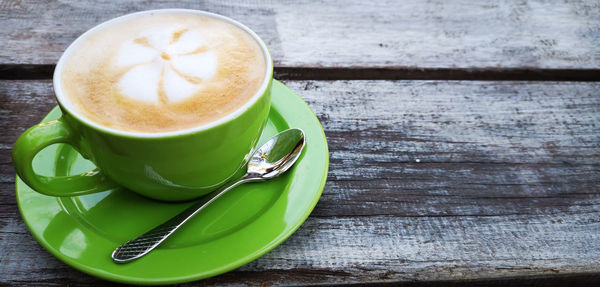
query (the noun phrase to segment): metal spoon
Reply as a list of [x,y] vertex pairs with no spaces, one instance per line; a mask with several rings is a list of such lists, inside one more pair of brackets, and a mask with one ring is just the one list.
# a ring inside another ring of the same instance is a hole
[[192,217],[209,205],[222,195],[233,188],[243,183],[268,180],[276,177],[287,171],[296,161],[305,145],[305,139],[303,131],[299,129],[289,129],[274,136],[253,153],[249,161],[246,174],[238,180],[224,186],[201,199],[201,200],[179,214],[162,224],[136,238],[125,243],[113,251],[112,256],[113,261],[117,263],[127,263],[142,257],[152,251],[170,236]]

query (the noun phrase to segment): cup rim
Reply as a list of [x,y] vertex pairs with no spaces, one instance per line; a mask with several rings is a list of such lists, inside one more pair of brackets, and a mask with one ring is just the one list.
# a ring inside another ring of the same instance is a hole
[[[255,104],[266,92],[272,80],[273,72],[273,62],[269,51],[263,40],[253,31],[242,23],[228,17],[213,13],[200,10],[188,9],[163,9],[147,10],[128,14],[111,19],[101,23],[88,30],[75,39],[62,54],[57,63],[53,76],[53,84],[56,97],[60,107],[82,123],[97,130],[110,134],[127,137],[144,138],[153,138],[174,137],[197,132],[204,131],[228,122],[238,117]],[[254,95],[243,105],[231,113],[215,121],[202,125],[175,131],[161,132],[154,133],[150,132],[126,131],[104,126],[95,122],[78,112],[69,101],[65,98],[65,94],[62,84],[61,75],[66,61],[76,49],[79,44],[89,36],[104,28],[144,14],[165,14],[167,13],[186,13],[200,15],[225,21],[238,27],[249,34],[260,46],[266,62],[266,69],[264,78],[260,87]]]

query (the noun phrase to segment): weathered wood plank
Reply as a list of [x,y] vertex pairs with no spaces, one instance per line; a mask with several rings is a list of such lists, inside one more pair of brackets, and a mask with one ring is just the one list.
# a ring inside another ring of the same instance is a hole
[[[600,83],[552,82],[389,81],[288,81],[287,85],[298,92],[309,104],[323,123],[329,143],[331,161],[328,182],[319,204],[307,222],[284,244],[260,259],[235,271],[200,283],[208,285],[231,283],[248,284],[307,284],[486,279],[496,279],[574,275],[597,276],[600,272],[600,125]],[[3,124],[0,147],[0,282],[14,284],[38,284],[59,285],[65,281],[90,286],[101,284],[99,280],[73,270],[42,250],[27,231],[19,216],[14,200],[14,174],[10,160],[10,149],[17,136],[27,127],[39,121],[54,105],[51,81],[0,81],[0,120]]]
[[[230,273],[203,281],[203,285],[234,284],[263,284],[292,285],[314,283],[347,283],[401,281],[465,280],[479,278],[496,278],[533,275],[554,276],[558,274],[598,273],[600,245],[600,211],[577,215],[560,213],[541,216],[444,217],[431,217],[425,218],[385,216],[341,218],[309,218],[301,228],[283,244],[259,259]],[[20,219],[1,219],[0,235],[2,270],[4,283],[53,283],[69,281],[76,283],[98,284],[99,280],[72,270],[39,247]]]
[[312,81],[308,82],[289,82],[288,85],[302,95],[322,121],[330,147],[330,171],[327,187],[313,215],[320,216],[390,214],[402,216],[432,216],[465,215],[482,216],[516,214],[552,214],[558,212],[582,212],[597,211],[600,207],[600,98],[598,83],[468,82],[404,81]]
[[[401,216],[438,216],[459,215],[480,216],[522,214],[551,214],[555,212],[588,212],[600,208],[599,182],[600,178],[600,98],[598,94],[600,84],[594,83],[464,82],[408,81],[307,81],[287,83],[307,100],[323,123],[330,147],[330,171],[325,193],[312,216],[338,216],[391,214]],[[54,105],[50,81],[6,81],[0,86],[6,135],[0,141],[3,151],[0,155],[0,172],[5,183],[10,185],[14,180],[10,157],[10,148],[20,133],[40,120]]]
[[575,164],[598,164],[600,139],[600,83],[546,82],[419,81],[313,81],[303,82],[289,81],[288,86],[299,93],[309,104],[320,118],[332,145],[339,145],[339,159],[352,161],[364,156],[372,162],[393,163],[414,163],[419,158],[421,163],[439,162],[534,163]]
[[345,67],[494,68],[599,69],[600,63],[600,4],[594,0],[552,1],[541,0],[513,1],[440,1],[359,1],[244,1],[142,1],[116,4],[112,1],[61,1],[45,2],[21,0],[2,0],[0,4],[0,38],[4,48],[0,51],[0,64],[54,64],[66,46],[82,33],[96,24],[117,16],[136,11],[161,8],[188,8],[206,10],[235,18],[255,30],[269,45],[277,66],[284,67]]

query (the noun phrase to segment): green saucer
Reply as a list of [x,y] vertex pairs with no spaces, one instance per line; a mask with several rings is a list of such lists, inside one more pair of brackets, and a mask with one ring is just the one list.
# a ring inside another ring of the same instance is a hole
[[[302,128],[306,133],[307,147],[295,167],[279,178],[266,182],[243,185],[226,194],[189,222],[175,235],[150,254],[132,263],[120,265],[112,262],[110,254],[119,245],[143,233],[186,208],[192,203],[164,203],[148,199],[125,190],[112,190],[84,196],[59,198],[45,196],[33,191],[17,177],[16,194],[21,214],[26,224],[40,244],[56,257],[79,270],[98,277],[119,282],[138,284],[161,284],[186,282],[210,277],[235,269],[260,257],[284,241],[304,222],[318,201],[325,183],[328,169],[328,152],[326,138],[318,120],[303,100],[278,81],[274,80],[271,111],[259,145],[276,133],[291,127]],[[83,158],[68,145],[55,144],[39,153],[33,161],[35,172],[45,175],[62,175],[77,174],[93,168],[93,164]],[[60,110],[56,106],[43,121],[55,119],[61,115]]]

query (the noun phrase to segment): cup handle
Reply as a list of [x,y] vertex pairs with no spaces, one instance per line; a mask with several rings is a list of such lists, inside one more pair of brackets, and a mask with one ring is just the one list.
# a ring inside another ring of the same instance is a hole
[[60,119],[38,124],[30,128],[19,137],[14,146],[12,155],[15,168],[18,175],[24,182],[36,191],[43,194],[51,196],[75,196],[104,191],[118,186],[116,183],[104,175],[104,173],[97,169],[77,175],[52,177],[39,175],[34,172],[32,162],[34,157],[39,151],[48,146],[55,143],[65,143],[70,145],[79,151],[76,134],[60,117]]

